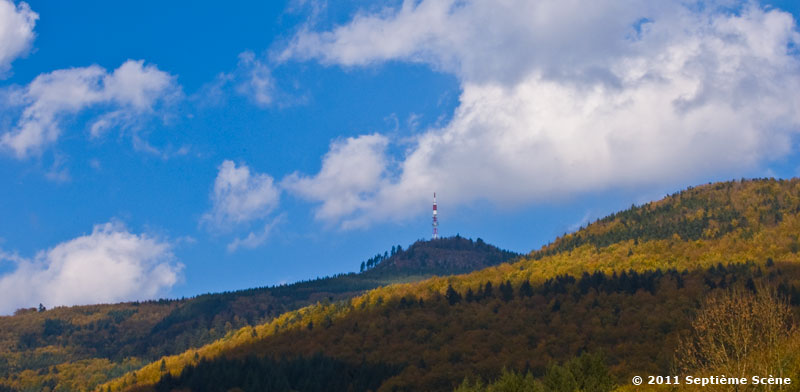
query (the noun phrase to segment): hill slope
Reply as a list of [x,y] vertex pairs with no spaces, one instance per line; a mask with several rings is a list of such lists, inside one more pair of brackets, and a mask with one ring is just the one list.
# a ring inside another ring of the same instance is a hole
[[[453,390],[464,377],[494,378],[505,367],[543,376],[550,364],[565,361],[587,351],[605,351],[612,374],[621,384],[633,374],[669,374],[680,336],[689,332],[696,312],[706,296],[735,287],[755,291],[757,287],[772,288],[796,307],[800,299],[800,245],[800,180],[730,182],[705,185],[609,216],[575,233],[564,236],[522,260],[458,276],[433,278],[423,282],[382,287],[348,301],[313,305],[287,314],[255,328],[246,328],[213,344],[156,362],[104,386],[111,389],[149,390],[159,379],[158,390],[187,387],[194,381],[192,369],[219,370],[238,358],[268,361],[302,360],[321,354],[328,360],[396,370],[384,372],[378,390]],[[245,375],[227,377],[221,372],[215,380],[224,388],[255,388]],[[784,360],[787,371],[796,372],[800,367],[797,357]],[[311,365],[298,370],[310,377],[316,369]],[[362,379],[354,378],[348,386],[361,385]]]
[[371,268],[361,273],[351,273],[285,285],[203,295],[188,299],[55,308],[40,313],[34,309],[18,311],[14,316],[0,317],[0,389],[4,384],[20,390],[40,391],[45,388],[68,390],[90,389],[99,383],[139,367],[164,355],[176,354],[221,338],[247,325],[260,324],[288,311],[321,301],[327,303],[353,297],[367,290],[393,283],[418,281],[437,274],[462,273],[501,263],[518,255],[478,241],[457,237],[432,241],[418,241],[404,251],[398,246],[391,252],[371,258]]

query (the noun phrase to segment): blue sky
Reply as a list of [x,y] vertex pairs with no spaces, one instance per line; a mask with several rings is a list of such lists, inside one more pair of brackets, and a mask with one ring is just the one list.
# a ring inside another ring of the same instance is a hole
[[524,253],[601,216],[699,183],[745,177],[794,177],[799,171],[796,136],[800,128],[800,65],[797,3],[600,1],[584,4],[554,1],[468,2],[429,0],[414,2],[238,2],[221,6],[216,2],[0,1],[0,182],[0,313],[43,302],[46,306],[180,296],[288,282],[352,270],[372,254],[430,236],[430,198],[438,192],[442,234],[477,238]]

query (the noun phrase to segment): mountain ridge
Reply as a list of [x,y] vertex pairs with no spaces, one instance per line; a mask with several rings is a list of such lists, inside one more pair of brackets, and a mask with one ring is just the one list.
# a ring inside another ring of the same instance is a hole
[[[474,312],[500,311],[512,303],[550,313],[554,311],[566,318],[578,318],[565,307],[585,296],[577,285],[589,282],[595,272],[617,283],[611,297],[597,296],[612,307],[630,302],[630,310],[617,310],[605,316],[621,322],[620,317],[646,303],[654,304],[647,296],[680,295],[679,308],[663,310],[675,313],[681,323],[647,325],[648,330],[656,328],[653,336],[675,345],[677,335],[687,328],[692,310],[707,293],[755,279],[796,294],[800,285],[797,266],[800,261],[797,242],[800,231],[800,181],[762,179],[711,184],[691,188],[663,199],[613,214],[583,229],[558,239],[513,264],[506,263],[459,276],[435,277],[422,282],[387,286],[339,303],[314,305],[285,314],[269,323],[241,330],[228,338],[178,356],[164,358],[162,371],[153,364],[105,386],[117,391],[124,385],[140,385],[145,391],[165,374],[177,377],[182,369],[200,359],[239,357],[256,353],[305,353],[320,350],[336,358],[356,360],[360,346],[376,360],[397,364],[389,353],[413,352],[431,358],[418,366],[406,361],[402,373],[388,380],[380,390],[390,390],[390,385],[405,390],[451,390],[459,380],[450,375],[462,366],[485,375],[489,370],[472,367],[507,350],[526,350],[531,353],[550,350],[552,360],[568,360],[553,343],[531,341],[513,346],[488,335],[498,346],[472,359],[473,365],[462,365],[465,348],[456,356],[444,357],[425,353],[424,339],[419,341],[402,329],[392,329],[407,313],[411,323],[419,323],[434,314],[448,315],[466,305],[463,298],[483,293]],[[610,339],[617,364],[612,367],[617,376],[629,374],[639,366],[666,366],[666,353],[638,344],[635,349],[646,351],[651,362],[623,360],[634,353]],[[360,333],[337,327],[343,323],[358,330],[362,322],[383,326],[390,343],[358,343],[353,337]],[[664,284],[664,291],[641,291],[640,274],[671,277]],[[459,332],[460,339],[475,340],[467,336],[486,333],[479,329]],[[437,333],[447,333],[440,324],[424,324]],[[526,285],[539,294],[530,297],[520,294]],[[779,267],[765,276],[762,269],[777,263]],[[460,347],[454,337],[444,341]],[[325,333],[328,328],[336,329],[339,335]],[[296,342],[311,342],[303,350]],[[576,299],[563,295],[576,291]],[[519,369],[520,362],[507,363]],[[627,320],[634,326],[642,321]],[[391,352],[380,347],[393,346]],[[519,333],[527,333],[522,324]],[[545,335],[536,339],[554,339]],[[357,348],[344,345],[345,340]]]
[[[176,354],[226,336],[244,326],[263,323],[283,313],[316,302],[330,303],[357,295],[364,291],[392,283],[420,280],[449,271],[460,273],[519,256],[487,244],[458,236],[431,241],[418,241],[363,273],[348,273],[283,285],[204,294],[189,298],[131,302],[114,304],[60,307],[43,311],[23,310],[15,316],[0,317],[0,385],[11,384],[26,390],[39,390],[44,387],[57,388],[64,373],[83,373],[95,374],[94,379],[102,381],[104,377],[112,377],[141,366],[164,355]],[[79,389],[84,389],[99,381],[75,377]],[[15,381],[13,377],[21,375],[26,382]],[[416,259],[436,260],[429,265]],[[394,264],[395,259],[403,259],[402,263]]]

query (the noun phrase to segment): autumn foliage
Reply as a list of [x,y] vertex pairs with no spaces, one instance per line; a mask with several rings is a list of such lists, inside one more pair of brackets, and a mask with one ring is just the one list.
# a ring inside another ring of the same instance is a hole
[[[618,390],[636,390],[629,383],[631,375],[744,371],[772,371],[797,377],[800,363],[793,352],[800,352],[800,340],[792,327],[800,302],[800,180],[751,180],[710,184],[693,188],[612,215],[564,236],[520,259],[460,275],[444,276],[376,288],[354,297],[316,296],[314,304],[265,319],[243,319],[241,328],[230,328],[220,340],[158,359],[99,385],[98,390],[183,390],[198,381],[190,369],[224,370],[237,363],[249,363],[252,369],[282,369],[289,365],[300,379],[332,374],[327,382],[348,383],[355,391],[362,381],[341,379],[324,368],[369,366],[384,370],[377,391],[452,391],[458,388],[496,389],[516,382],[554,390],[582,378],[568,365],[587,355],[603,354],[602,361],[592,361]],[[239,374],[214,378],[227,388],[247,389],[254,376]],[[11,386],[18,387],[45,376],[20,372],[7,375]],[[170,312],[174,328],[191,325],[193,318],[181,315],[180,305]],[[444,259],[437,251],[427,253],[425,264],[436,266]],[[376,273],[393,265],[382,258],[366,272]],[[734,314],[743,322],[728,326],[724,314]],[[266,304],[254,298],[246,306],[257,308]],[[228,311],[233,303],[222,303],[220,312]],[[321,358],[316,365],[300,366],[315,358]],[[113,372],[104,370],[99,379],[108,379]]]

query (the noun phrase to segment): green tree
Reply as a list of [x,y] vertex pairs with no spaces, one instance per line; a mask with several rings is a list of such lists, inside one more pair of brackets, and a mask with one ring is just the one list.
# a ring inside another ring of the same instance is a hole
[[601,353],[597,353],[591,354],[585,353],[567,363],[567,367],[576,379],[580,390],[583,391],[610,391],[615,388],[615,383],[608,370],[606,363],[605,356]]
[[548,369],[543,381],[546,390],[554,392],[574,392],[578,390],[578,383],[571,371],[566,367],[554,365]]
[[584,353],[578,357],[573,359],[562,365],[552,365],[548,370],[543,381],[546,390],[556,392],[568,392],[583,391],[606,392],[613,390],[615,387],[615,383],[609,372],[605,362],[605,356],[601,353],[590,354]]
[[513,371],[508,371],[504,369],[503,372],[498,380],[488,386],[486,390],[488,392],[544,392],[544,388],[539,382],[535,381],[531,373],[524,374]]

